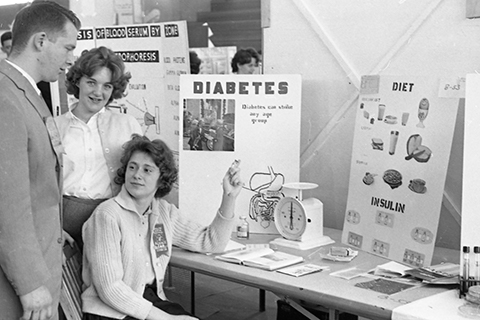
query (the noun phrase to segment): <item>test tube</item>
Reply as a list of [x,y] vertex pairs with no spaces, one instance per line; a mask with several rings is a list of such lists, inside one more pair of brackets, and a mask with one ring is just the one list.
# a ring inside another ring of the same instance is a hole
[[480,279],[480,248],[479,246],[475,246],[474,248],[475,258],[475,280],[478,282],[476,283],[478,286]]
[[468,290],[469,284],[468,284],[470,269],[469,271],[470,263],[469,255],[470,251],[470,247],[468,246],[463,246],[463,286],[462,290],[465,294]]

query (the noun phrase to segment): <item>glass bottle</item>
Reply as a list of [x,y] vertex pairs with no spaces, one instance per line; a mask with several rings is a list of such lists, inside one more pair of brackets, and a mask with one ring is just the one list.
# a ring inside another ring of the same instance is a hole
[[239,216],[240,222],[237,226],[237,238],[248,239],[249,237],[249,224],[246,217],[246,216],[241,215],[243,216]]
[[469,292],[468,291],[469,285],[468,281],[470,277],[470,262],[469,257],[470,251],[470,247],[464,245],[463,250],[463,281],[464,279],[463,286],[463,293]]
[[480,280],[480,247],[478,246],[474,246],[475,260],[475,279],[477,282],[477,284],[480,284],[480,283],[478,283]]

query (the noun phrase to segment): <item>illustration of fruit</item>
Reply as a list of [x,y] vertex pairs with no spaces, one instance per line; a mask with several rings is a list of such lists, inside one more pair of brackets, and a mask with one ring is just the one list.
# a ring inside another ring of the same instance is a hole
[[432,154],[432,152],[428,147],[424,146],[419,146],[416,150],[413,155],[414,159],[418,161],[418,162],[427,163],[430,158]]
[[374,183],[374,176],[375,178],[376,174],[371,174],[373,173],[366,172],[366,173],[363,179],[362,180],[366,185],[370,185]]
[[413,135],[412,135],[408,138],[406,148],[407,146],[407,153],[408,155],[413,154],[413,151],[417,149],[422,143],[422,138],[419,134],[415,134]]
[[428,162],[432,154],[432,151],[427,147],[423,145],[422,144],[422,137],[418,134],[412,134],[407,141],[406,147],[407,151],[407,155],[404,160],[409,160],[413,158],[419,162],[424,163]]

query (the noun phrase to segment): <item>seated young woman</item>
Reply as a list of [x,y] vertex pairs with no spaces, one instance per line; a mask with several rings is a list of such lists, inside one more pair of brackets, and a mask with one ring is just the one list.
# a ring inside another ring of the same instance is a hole
[[234,207],[236,199],[243,186],[238,165],[232,165],[227,171],[222,182],[223,194],[220,205],[215,217],[209,226],[204,226],[190,220],[188,216],[162,198],[169,193],[178,176],[172,152],[162,140],[150,140],[146,137],[134,134],[131,140],[125,144],[116,182],[123,184],[120,193],[115,197],[106,201],[99,205],[83,227],[84,252],[83,259],[83,278],[86,289],[82,295],[84,320],[127,319],[194,319],[179,305],[168,301],[163,289],[163,285],[166,269],[170,259],[173,245],[196,252],[222,252],[230,237],[235,221]]

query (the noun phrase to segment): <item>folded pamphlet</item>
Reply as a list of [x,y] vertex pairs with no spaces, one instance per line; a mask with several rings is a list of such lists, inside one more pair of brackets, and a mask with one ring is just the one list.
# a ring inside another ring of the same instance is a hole
[[323,270],[327,270],[330,268],[327,266],[320,266],[313,264],[300,264],[302,265],[298,265],[292,266],[277,270],[277,272],[278,272],[292,276],[297,277],[303,276],[305,275],[323,271]]

